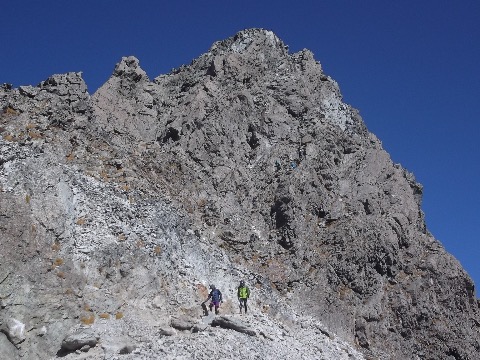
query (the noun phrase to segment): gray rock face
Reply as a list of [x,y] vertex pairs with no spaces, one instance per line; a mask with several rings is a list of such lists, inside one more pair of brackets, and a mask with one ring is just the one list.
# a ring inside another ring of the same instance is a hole
[[[374,134],[369,133],[357,111],[343,102],[337,83],[326,74],[308,49],[289,55],[286,45],[271,32],[252,28],[218,43],[190,64],[150,80],[134,57],[121,58],[109,80],[91,97],[79,73],[55,75],[35,87],[0,87],[0,240],[2,247],[0,274],[1,323],[0,352],[26,358],[55,358],[70,331],[84,325],[100,335],[101,346],[87,352],[88,358],[109,358],[122,352],[122,358],[210,358],[212,350],[218,357],[235,358],[246,351],[252,356],[267,359],[290,358],[360,359],[366,357],[386,359],[475,359],[480,349],[480,314],[472,280],[426,229],[421,206],[422,187],[408,171],[393,163]],[[201,302],[206,299],[211,282],[225,295],[220,317],[202,319]],[[236,288],[240,279],[246,280],[252,292],[248,317],[239,320]],[[10,335],[5,321],[18,318],[26,328],[21,342]],[[136,345],[123,352],[126,343]]]
[[15,347],[7,338],[3,333],[0,333],[0,357],[3,359],[18,359],[18,354],[17,356],[16,351]]

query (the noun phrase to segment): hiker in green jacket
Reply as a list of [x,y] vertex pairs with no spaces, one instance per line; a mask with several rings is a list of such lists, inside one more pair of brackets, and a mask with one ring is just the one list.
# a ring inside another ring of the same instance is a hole
[[248,299],[250,295],[250,291],[248,287],[246,286],[244,280],[240,281],[240,286],[238,287],[237,294],[239,302],[240,312],[241,315],[242,311],[243,306],[245,310],[244,311],[246,315],[247,311],[247,299]]

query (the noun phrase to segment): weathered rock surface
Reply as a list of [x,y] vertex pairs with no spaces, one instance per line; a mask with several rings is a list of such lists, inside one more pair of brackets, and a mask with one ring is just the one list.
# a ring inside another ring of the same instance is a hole
[[2,325],[0,331],[4,333],[13,345],[17,345],[21,343],[26,339],[25,328],[25,324],[18,320],[14,318],[8,318],[4,321],[2,321]]
[[226,329],[231,329],[251,336],[255,336],[256,334],[255,330],[254,330],[249,326],[241,321],[240,320],[229,317],[224,316],[220,316],[220,317],[214,319],[213,323],[212,321],[212,326],[219,326]]
[[[192,63],[150,80],[134,56],[121,59],[109,80],[91,97],[79,72],[53,76],[37,86],[0,87],[0,240],[3,255],[0,261],[0,353],[8,358],[115,358],[236,358],[246,353],[253,358],[358,359],[476,359],[480,350],[480,315],[473,282],[458,263],[426,229],[421,205],[422,188],[413,175],[391,160],[378,139],[367,130],[357,111],[343,102],[337,83],[326,74],[308,49],[291,55],[284,44],[272,32],[251,28],[215,45]],[[100,345],[83,352],[61,353],[63,339],[82,325],[99,335]],[[205,300],[212,282],[225,294],[220,317],[202,318],[201,302]],[[237,318],[236,285],[244,278],[252,290],[248,317]],[[13,318],[25,325],[23,336],[15,337],[6,321]],[[241,328],[257,335],[250,337]]]
[[87,328],[85,329],[78,329],[73,333],[69,335],[62,341],[61,348],[68,351],[74,351],[78,349],[81,349],[85,347],[93,347],[97,345],[99,337],[91,328]]
[[0,333],[0,358],[5,359],[18,359],[18,355],[17,355],[15,347],[7,338],[3,333]]
[[173,318],[171,321],[171,327],[178,330],[188,330],[190,331],[197,323],[198,322],[194,319],[188,318],[182,317],[184,318]]

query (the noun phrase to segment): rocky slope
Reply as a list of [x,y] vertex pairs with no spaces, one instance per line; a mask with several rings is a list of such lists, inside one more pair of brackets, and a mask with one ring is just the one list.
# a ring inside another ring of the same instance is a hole
[[[0,262],[0,357],[7,359],[30,358],[154,358],[181,359],[219,357],[333,359],[476,359],[480,350],[480,315],[473,282],[457,262],[426,229],[420,206],[422,189],[412,174],[391,161],[378,139],[367,130],[357,111],[343,102],[337,83],[326,74],[308,49],[294,54],[271,32],[252,28],[216,44],[192,63],[150,80],[135,57],[122,58],[107,82],[91,97],[79,72],[53,76],[37,86],[4,86],[0,90],[0,238],[3,256]],[[215,283],[226,296],[220,316],[203,316],[200,304],[207,296],[209,283]],[[250,315],[239,317],[235,290],[239,280],[244,278],[252,290]]]

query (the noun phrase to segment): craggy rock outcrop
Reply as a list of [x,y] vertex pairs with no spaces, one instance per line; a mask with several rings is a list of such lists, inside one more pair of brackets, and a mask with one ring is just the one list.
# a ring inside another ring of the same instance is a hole
[[[326,74],[308,49],[291,55],[284,43],[269,31],[250,28],[214,45],[191,64],[150,80],[135,57],[121,58],[109,80],[91,97],[79,73],[57,74],[36,86],[0,87],[0,238],[3,256],[0,265],[0,353],[13,358],[76,357],[79,353],[63,353],[62,340],[86,326],[100,336],[100,346],[82,348],[90,358],[134,357],[171,359],[188,356],[233,358],[245,353],[264,359],[299,358],[459,359],[475,359],[480,350],[480,314],[472,280],[426,229],[421,206],[422,188],[411,173],[393,163],[375,136],[369,133],[357,111],[343,102],[337,83]],[[220,317],[203,318],[201,305],[212,282],[225,294]],[[246,323],[237,319],[236,286],[242,277],[253,291]],[[25,326],[21,336],[12,336],[11,318]]]

